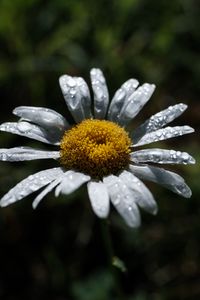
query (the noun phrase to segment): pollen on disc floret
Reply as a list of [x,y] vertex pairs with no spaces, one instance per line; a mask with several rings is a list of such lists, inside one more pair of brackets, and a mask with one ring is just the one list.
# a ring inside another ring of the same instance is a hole
[[126,131],[118,125],[110,121],[102,120],[87,119],[65,132],[60,145],[60,163],[67,169],[73,169],[90,175],[94,177],[100,177],[111,174],[115,174],[122,169],[128,164],[130,151],[131,141]]

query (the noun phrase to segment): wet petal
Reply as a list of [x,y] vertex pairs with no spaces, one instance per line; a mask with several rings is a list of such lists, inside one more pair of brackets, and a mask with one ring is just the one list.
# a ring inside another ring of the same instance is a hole
[[87,186],[88,188],[88,193],[93,210],[97,216],[101,218],[105,218],[108,216],[109,212],[109,197],[107,189],[105,184],[101,182],[94,181],[90,181]]
[[192,194],[191,190],[190,189],[185,182],[183,178],[179,175],[175,173],[161,168],[150,166],[141,166],[129,165],[129,169],[133,174],[141,179],[148,180],[157,183],[174,192],[186,198],[190,198]]
[[187,105],[182,103],[180,103],[173,106],[169,106],[168,108],[164,110],[159,112],[152,116],[141,125],[133,131],[132,138],[135,143],[140,139],[146,134],[157,130],[163,127],[167,124],[171,122],[178,117],[187,109]]
[[50,144],[59,145],[59,141],[55,135],[51,135],[49,132],[42,128],[38,126],[25,121],[21,121],[17,123],[15,122],[7,122],[0,125],[0,131],[11,132],[9,133],[15,134],[36,140],[40,141],[41,142]]
[[83,184],[87,182],[91,179],[90,176],[84,174],[79,172],[77,172],[70,170],[65,173],[60,184],[58,185],[56,189],[55,194],[57,196],[61,193],[66,195],[70,194],[76,190]]
[[114,121],[117,122],[119,121],[119,115],[125,101],[127,101],[127,100],[131,94],[133,94],[139,83],[136,79],[130,79],[123,83],[122,86],[116,92],[111,102],[108,113],[108,120]]
[[119,124],[123,125],[123,126],[128,124],[140,111],[150,98],[153,93],[155,89],[155,85],[154,84],[150,84],[146,83],[141,86],[131,95],[129,97],[124,103],[120,113],[119,116],[119,121],[118,119]]
[[17,201],[22,199],[23,198],[45,186],[51,182],[63,173],[62,169],[60,168],[51,168],[53,169],[48,169],[34,174],[29,176],[25,179],[20,182],[6,194],[3,197],[0,201],[0,206],[4,207]]
[[90,73],[91,80],[94,97],[94,117],[98,119],[104,119],[107,112],[107,110],[109,102],[109,95],[105,78],[101,70],[99,69],[93,68]]
[[156,203],[152,194],[149,190],[144,184],[144,183],[131,173],[127,171],[123,171],[119,176],[123,181],[125,183],[126,183],[129,189],[133,190],[136,203],[145,210],[149,212],[149,213],[156,214],[158,210],[157,203]]
[[187,134],[194,132],[194,129],[189,126],[185,125],[184,126],[166,127],[162,129],[159,129],[153,132],[145,134],[140,140],[133,144],[133,147],[135,147],[148,144],[159,141],[164,140],[175,137]]
[[169,150],[153,148],[151,149],[147,149],[136,151],[130,154],[130,160],[136,163],[150,162],[154,163],[165,164],[193,164],[195,163],[195,159],[187,153],[173,150]]
[[54,180],[39,194],[35,199],[32,204],[33,208],[35,209],[44,197],[50,192],[62,181],[62,177],[65,175],[63,173],[60,177]]
[[58,151],[51,151],[37,150],[32,148],[26,147],[14,147],[16,148],[5,149],[7,148],[1,149],[0,150],[0,160],[5,161],[11,161],[9,162],[18,161],[24,161],[42,159],[50,159],[50,158],[54,159],[58,159],[60,156],[60,152]]
[[131,227],[137,227],[139,226],[141,221],[140,217],[140,213],[134,198],[134,192],[128,188],[128,187],[119,177],[112,175],[105,177],[103,180],[107,187],[109,195],[111,199],[111,201],[119,213],[124,219],[127,224]]
[[75,121],[78,123],[85,119],[90,118],[92,117],[91,110],[91,102],[90,93],[87,85],[83,78],[79,77],[73,77],[66,75],[62,75],[59,79],[60,86],[66,103]]
[[60,138],[68,127],[69,129],[69,125],[63,116],[53,110],[41,107],[39,107],[19,106],[21,107],[17,107],[13,110],[13,114],[17,115],[19,117],[23,118],[24,120],[32,122],[38,125],[47,130],[53,134],[57,134]]

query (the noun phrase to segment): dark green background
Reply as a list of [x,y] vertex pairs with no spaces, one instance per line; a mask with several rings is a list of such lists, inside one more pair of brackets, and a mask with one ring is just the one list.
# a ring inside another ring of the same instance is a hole
[[[177,149],[190,152],[199,161],[199,138],[200,50],[200,2],[196,0],[178,0],[170,1],[154,0],[85,1],[67,0],[48,1],[36,0],[0,0],[0,97],[1,103],[0,118],[1,122],[15,120],[11,113],[13,108],[20,105],[44,106],[54,109],[68,117],[66,107],[58,85],[58,79],[61,74],[65,73],[84,77],[89,84],[89,71],[91,67],[99,67],[104,71],[111,95],[127,78],[136,77],[141,82],[155,83],[158,87],[151,100],[133,123],[133,127],[154,113],[180,101],[189,105],[187,112],[173,124],[187,124],[196,128],[197,133],[160,143],[162,147]],[[117,296],[116,286],[122,291],[126,300],[186,300],[200,299],[200,239],[199,168],[198,163],[194,166],[176,166],[172,169],[183,175],[193,191],[192,199],[184,199],[153,184],[148,184],[158,202],[160,212],[155,217],[142,212],[142,227],[136,230],[129,229],[113,209],[109,218],[110,230],[116,255],[124,261],[128,270],[125,274],[117,270],[118,284],[109,269],[104,238],[102,238],[101,222],[92,214],[85,187],[70,197],[54,198],[53,193],[49,194],[36,211],[32,210],[31,203],[35,195],[29,197],[12,206],[0,210],[0,299],[5,300],[27,299],[70,300],[102,300],[123,299]],[[1,196],[20,180],[37,171],[57,165],[51,162],[0,163],[0,190]],[[1,132],[0,147],[5,148],[21,145],[44,147],[41,143]]]

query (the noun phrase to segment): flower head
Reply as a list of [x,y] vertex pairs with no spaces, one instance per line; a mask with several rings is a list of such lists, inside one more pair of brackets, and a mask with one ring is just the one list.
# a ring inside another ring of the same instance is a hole
[[45,195],[55,188],[55,195],[63,194],[68,195],[86,183],[92,208],[96,215],[102,218],[107,218],[110,208],[110,201],[129,226],[136,227],[140,225],[140,215],[138,206],[153,214],[157,213],[157,205],[152,194],[140,179],[153,181],[186,198],[191,197],[191,191],[182,177],[177,174],[154,165],[155,164],[192,164],[196,162],[188,153],[179,151],[155,148],[135,150],[136,147],[171,138],[190,133],[194,131],[190,126],[180,126],[169,127],[165,126],[186,111],[187,105],[180,103],[170,107],[152,116],[132,132],[128,132],[127,126],[149,100],[155,88],[155,85],[146,83],[139,87],[137,79],[129,79],[118,89],[109,104],[109,95],[104,75],[100,69],[92,69],[90,73],[93,93],[93,102],[92,102],[87,84],[82,78],[65,75],[61,76],[59,82],[67,106],[73,117],[75,124],[71,126],[64,117],[53,110],[41,107],[35,107],[21,106],[14,109],[13,113],[20,118],[18,122],[11,122],[0,124],[0,130],[24,136],[48,144],[53,144],[60,148],[56,151],[47,151],[35,149],[28,147],[17,147],[9,149],[0,149],[0,159],[4,161],[22,161],[40,159],[56,159],[60,166],[38,172],[24,179],[13,188],[1,199],[0,204],[3,207],[15,202],[44,187],[33,203],[34,209]]

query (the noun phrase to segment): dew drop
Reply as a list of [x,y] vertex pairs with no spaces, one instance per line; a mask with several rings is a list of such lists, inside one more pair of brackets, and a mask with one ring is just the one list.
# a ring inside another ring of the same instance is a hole
[[36,184],[32,183],[33,184],[30,184],[29,188],[31,189],[29,190],[35,191],[39,188],[38,187]]
[[8,158],[6,153],[2,153],[1,155],[1,159],[2,161],[6,161],[7,159]]
[[29,131],[30,131],[31,127],[29,123],[25,122],[19,122],[17,125],[18,130],[23,133],[25,133]]
[[77,86],[76,85],[76,81],[72,78],[70,76],[67,80],[67,82],[68,86],[73,87]]

